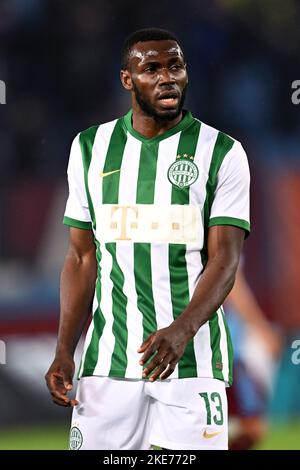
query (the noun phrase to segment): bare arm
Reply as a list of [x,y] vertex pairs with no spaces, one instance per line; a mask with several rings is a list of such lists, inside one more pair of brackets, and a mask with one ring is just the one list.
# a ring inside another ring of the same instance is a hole
[[70,228],[70,241],[61,276],[61,286],[60,290],[61,304],[61,308],[58,338],[55,358],[46,375],[47,385],[55,403],[64,406],[75,406],[76,400],[70,400],[67,396],[67,391],[72,390],[72,380],[74,372],[74,362],[73,357],[77,344],[91,311],[92,301],[95,287],[96,273],[96,261],[94,240],[92,231],[75,228]]
[[159,330],[144,341],[138,352],[144,353],[139,364],[145,364],[156,351],[156,354],[144,371],[144,378],[152,373],[150,380],[155,380],[159,377],[164,380],[173,372],[176,365],[183,354],[188,341],[196,334],[199,329],[221,305],[233,286],[244,238],[244,231],[236,227],[230,226],[217,226],[209,228],[208,239],[208,262],[188,306],[182,313],[169,327]]

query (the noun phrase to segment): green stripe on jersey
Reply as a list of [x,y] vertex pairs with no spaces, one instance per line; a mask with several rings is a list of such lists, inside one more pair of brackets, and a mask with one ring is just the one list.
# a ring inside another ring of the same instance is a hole
[[229,329],[224,311],[223,307],[221,307],[222,314],[223,320],[225,326],[226,334],[227,345],[228,355],[228,366],[229,370],[228,379],[228,384],[232,386],[233,380],[233,363],[234,355],[233,346]]
[[[116,124],[113,131],[110,141],[103,169],[103,173],[111,172],[117,170],[121,170],[122,159],[127,139],[127,135],[123,127],[122,123],[122,119],[119,119]],[[119,183],[120,177],[120,171],[116,171],[116,172],[102,179],[102,204],[117,204],[118,202]]]
[[[154,303],[152,285],[151,258],[151,245],[147,243],[134,243],[134,268],[135,284],[137,295],[137,305],[139,310],[143,315],[143,342],[151,334],[157,330],[157,326]],[[141,270],[141,266],[143,266],[143,271]]]
[[222,359],[222,355],[220,347],[221,333],[218,320],[218,315],[216,311],[209,320],[210,336],[210,341],[212,353],[212,365],[213,377],[217,379],[224,380],[222,370],[223,366]]
[[81,221],[65,216],[64,216],[63,220],[63,224],[66,225],[73,227],[82,229],[87,230],[91,230],[92,228],[92,223],[90,222],[85,222]]
[[102,334],[106,321],[100,308],[101,290],[101,283],[99,279],[97,279],[96,284],[96,291],[98,306],[93,316],[93,330],[91,340],[86,352],[83,367],[82,376],[88,376],[93,374],[95,368],[98,361],[99,340]]
[[[186,253],[186,245],[169,244],[169,265],[170,279],[171,297],[174,320],[180,315],[187,306],[190,300],[187,267],[185,255]],[[201,123],[195,120],[194,122],[181,132],[180,138],[177,150],[177,155],[187,154],[193,156],[195,156],[199,135]],[[190,377],[197,377],[197,367],[193,339],[188,342],[184,353],[178,364],[178,374],[179,378]],[[171,204],[189,204],[189,187],[182,189],[172,186]]]
[[153,143],[143,143],[141,147],[140,160],[139,164],[138,177],[137,187],[136,202],[138,204],[153,204],[154,202],[155,183],[156,177],[157,163],[159,143],[155,142]]
[[113,283],[112,296],[113,314],[114,320],[112,330],[115,337],[115,344],[113,354],[112,353],[111,366],[109,376],[115,376],[124,378],[125,376],[127,365],[127,355],[126,355],[128,335],[126,321],[127,298],[123,292],[124,280],[124,276],[117,261],[116,254],[116,243],[106,243],[105,246],[111,255],[112,257],[112,269],[110,277]]
[[[77,378],[79,380],[81,375],[83,375],[83,371],[82,367],[83,369],[84,354],[82,354],[79,367],[78,369]],[[96,313],[98,308],[99,307],[97,307],[95,311],[93,313],[93,318]],[[86,375],[90,375],[90,373],[86,371]],[[105,324],[105,320],[102,316],[102,320],[104,320],[104,324]],[[103,327],[102,328],[103,330]]]
[[220,225],[229,225],[238,227],[246,231],[246,236],[249,234],[250,230],[250,224],[248,221],[241,219],[231,217],[223,216],[221,217],[214,217],[209,220],[209,227]]

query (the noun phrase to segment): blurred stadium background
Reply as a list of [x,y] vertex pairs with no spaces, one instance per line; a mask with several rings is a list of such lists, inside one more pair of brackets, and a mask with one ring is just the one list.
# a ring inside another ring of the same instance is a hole
[[[0,152],[1,156],[0,189],[0,339],[6,347],[6,364],[0,364],[0,449],[63,449],[67,447],[69,411],[53,405],[45,387],[43,376],[53,357],[59,310],[59,274],[67,244],[68,230],[61,224],[67,192],[66,169],[71,140],[79,130],[124,114],[129,106],[129,97],[122,91],[119,80],[120,47],[127,34],[142,27],[155,26],[171,29],[182,40],[188,61],[190,80],[187,105],[198,118],[240,139],[248,153],[252,174],[252,234],[245,246],[245,266],[247,278],[264,312],[282,333],[284,345],[274,373],[268,409],[269,432],[260,449],[300,449],[300,366],[292,363],[292,342],[300,338],[300,107],[291,103],[292,82],[300,78],[300,3],[295,0],[186,0],[182,3],[167,1],[151,2],[95,0],[0,0],[0,79],[6,82],[8,103],[0,107]],[[254,349],[252,358],[259,368],[260,358]]]

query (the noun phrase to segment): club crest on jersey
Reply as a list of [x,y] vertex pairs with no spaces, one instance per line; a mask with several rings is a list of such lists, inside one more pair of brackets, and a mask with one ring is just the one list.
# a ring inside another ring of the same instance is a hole
[[180,155],[180,154],[176,156],[176,161],[169,167],[168,174],[168,178],[171,183],[175,186],[181,189],[188,187],[194,183],[197,179],[199,175],[199,171],[195,163],[193,162],[194,156],[186,154]]
[[70,434],[70,442],[69,449],[72,450],[78,450],[81,448],[83,441],[83,437],[81,432],[77,426],[73,426],[71,429]]

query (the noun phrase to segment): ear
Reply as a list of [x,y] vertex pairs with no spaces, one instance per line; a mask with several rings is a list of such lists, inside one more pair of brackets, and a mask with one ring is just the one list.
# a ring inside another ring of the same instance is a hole
[[126,90],[130,91],[133,89],[132,85],[132,81],[130,72],[126,69],[127,70],[121,70],[120,73],[120,78],[123,86]]
[[188,85],[189,81],[188,73],[187,72],[187,67],[186,69],[187,66],[185,62],[186,77],[186,85]]

